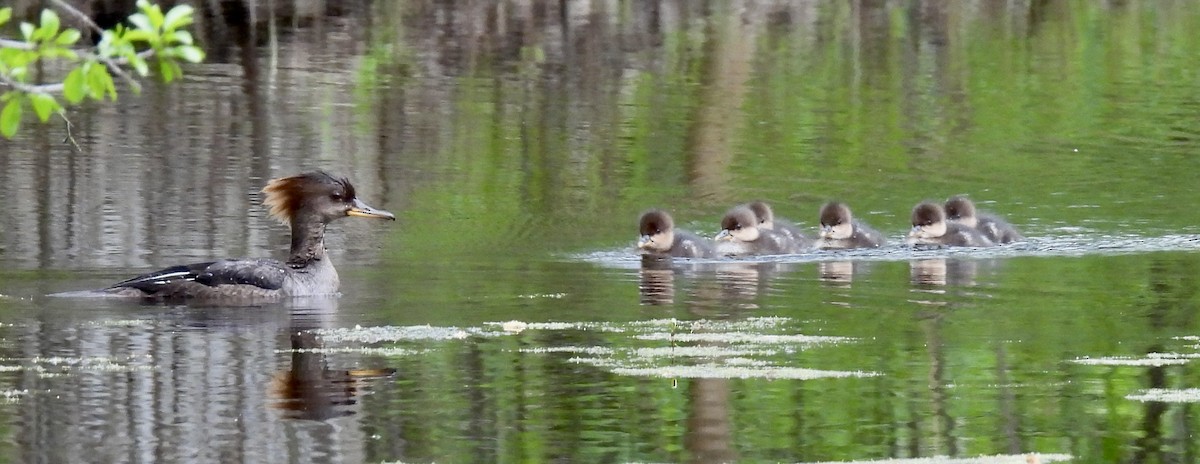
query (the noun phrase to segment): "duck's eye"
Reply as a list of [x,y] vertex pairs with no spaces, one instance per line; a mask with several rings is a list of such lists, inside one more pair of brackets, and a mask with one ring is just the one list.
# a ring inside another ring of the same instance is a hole
[[330,196],[331,199],[335,201],[342,201],[343,197],[341,193],[332,193]]

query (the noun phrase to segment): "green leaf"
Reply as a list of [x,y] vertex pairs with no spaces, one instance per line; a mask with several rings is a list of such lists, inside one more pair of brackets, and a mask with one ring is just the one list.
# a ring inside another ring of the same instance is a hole
[[165,30],[174,30],[193,23],[192,15],[193,17],[194,8],[188,5],[177,5],[167,12],[164,19],[163,26]]
[[[156,32],[155,28],[151,24],[150,19],[144,14],[139,13],[129,16],[128,21],[135,26],[136,29],[142,31],[152,34]],[[127,37],[130,34],[126,34]]]
[[164,59],[160,59],[159,62],[160,73],[164,82],[172,82],[175,78],[175,72],[178,66],[174,61]]
[[57,14],[51,9],[47,8],[42,10],[41,19],[41,25],[39,29],[43,30],[44,37],[49,38],[57,35],[60,25],[60,20]]
[[0,25],[4,24],[10,20],[12,16],[12,7],[6,7],[4,8],[0,8]]
[[175,47],[179,57],[188,62],[193,63],[198,63],[204,60],[204,53],[199,47],[188,45]]
[[35,30],[35,26],[33,24],[22,22],[20,27],[23,37],[26,42],[32,42],[32,37]]
[[37,116],[41,122],[46,122],[52,114],[61,108],[52,95],[38,92],[29,94],[29,98]]
[[63,31],[55,40],[55,44],[65,46],[74,44],[81,38],[81,34],[77,29],[70,28]]
[[74,68],[69,72],[64,81],[63,93],[68,102],[73,104],[78,103],[83,100],[87,93],[86,84],[84,79],[85,65]]
[[156,31],[163,27],[164,21],[165,18],[159,5],[151,3],[150,3],[140,9],[149,17],[150,23]]
[[146,61],[135,53],[131,53],[128,57],[128,64],[136,71],[138,75],[143,77],[148,75],[149,71]]
[[107,70],[104,66],[97,64],[88,67],[87,73],[86,86],[91,99],[102,100],[107,86],[105,80],[111,81],[111,76],[109,76]]
[[168,35],[169,40],[167,41],[170,43],[174,43],[188,45],[193,45],[193,38],[189,31],[184,30],[180,30],[172,33]]
[[138,41],[145,42],[150,42],[158,37],[154,33],[138,29],[137,29],[127,31],[122,37],[127,41],[132,42]]
[[9,100],[2,111],[0,111],[0,134],[7,138],[11,138],[15,135],[20,123],[22,109],[21,106],[21,98],[14,98]]

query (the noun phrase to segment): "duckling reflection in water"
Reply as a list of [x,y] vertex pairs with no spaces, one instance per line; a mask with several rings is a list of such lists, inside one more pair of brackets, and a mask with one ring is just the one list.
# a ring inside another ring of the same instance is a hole
[[881,233],[853,217],[850,209],[846,204],[838,202],[829,202],[822,206],[819,216],[820,222],[820,238],[817,243],[819,248],[876,248],[884,244],[885,240]]
[[760,225],[758,218],[750,208],[744,205],[735,207],[725,214],[721,222],[722,229],[714,239],[718,242],[735,242],[739,247],[734,254],[743,255],[769,255],[795,253],[800,252],[800,247],[792,240],[783,235],[772,230],[763,229]]
[[270,214],[291,228],[291,249],[286,262],[263,258],[251,259],[230,259],[177,266],[132,278],[96,292],[67,292],[55,296],[93,296],[104,295],[142,298],[155,300],[196,299],[230,301],[336,294],[339,288],[338,275],[327,254],[324,239],[327,224],[347,216],[395,220],[394,214],[372,208],[359,200],[353,186],[346,178],[338,178],[324,172],[316,171],[269,181],[263,191],[265,195],[264,204],[270,208]]
[[688,231],[676,229],[672,218],[667,212],[657,209],[653,209],[643,213],[639,220],[639,239],[637,243],[637,248],[652,255],[693,258],[703,258],[713,256],[713,243]]
[[977,230],[994,243],[1003,244],[1023,240],[1024,236],[1017,231],[1013,226],[1003,219],[995,215],[979,212],[972,201],[964,196],[957,196],[949,198],[944,206],[948,221],[955,222]]
[[944,286],[948,285],[963,286],[975,286],[980,267],[980,261],[973,259],[955,259],[936,258],[910,261],[910,281],[913,285],[924,286]]
[[914,207],[912,214],[912,228],[906,241],[910,245],[922,244],[951,246],[988,247],[995,244],[978,231],[964,225],[947,221],[945,212],[940,204],[928,202],[923,202]]
[[799,249],[803,249],[810,248],[814,245],[813,240],[803,233],[792,223],[775,217],[773,210],[769,204],[763,201],[753,201],[745,205],[752,210],[759,222],[759,228],[776,232],[792,241]]

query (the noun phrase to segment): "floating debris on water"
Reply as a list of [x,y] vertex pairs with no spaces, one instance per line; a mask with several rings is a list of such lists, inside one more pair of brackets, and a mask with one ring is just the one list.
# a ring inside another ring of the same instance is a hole
[[666,340],[678,342],[743,343],[748,343],[768,345],[787,344],[803,345],[830,344],[852,341],[853,339],[845,337],[830,336],[792,335],[778,335],[734,332],[714,333],[671,333],[658,332],[639,335],[635,338],[643,340]]
[[6,390],[0,390],[0,402],[7,403],[16,403],[22,398],[27,397],[30,391],[23,389],[8,389]]
[[273,351],[277,354],[298,353],[327,354],[357,354],[383,356],[405,356],[422,353],[425,351],[407,349],[396,347],[334,347],[332,348],[281,349]]
[[523,348],[518,351],[524,353],[544,354],[547,353],[573,353],[595,355],[609,355],[614,353],[613,349],[608,347],[594,346],[588,346],[584,347],[578,346],[561,346],[557,347],[545,347]]
[[1028,453],[1024,454],[982,456],[961,458],[941,456],[916,458],[899,458],[872,460],[840,461],[827,461],[808,463],[806,464],[1038,464],[1072,460],[1074,456],[1067,454],[1055,454]]
[[1162,389],[1157,388],[1142,390],[1136,393],[1128,395],[1124,398],[1131,400],[1145,402],[1162,402],[1185,403],[1196,403],[1200,402],[1200,388],[1178,389]]
[[356,326],[352,328],[317,329],[311,331],[321,337],[327,343],[348,343],[353,342],[369,344],[383,342],[429,340],[459,340],[474,336],[494,336],[503,334],[488,331],[478,328],[438,327],[427,325],[419,326],[384,326],[368,327]]
[[[592,365],[620,375],[695,378],[734,378],[801,379],[874,376],[878,373],[853,370],[822,370],[789,365],[795,361],[790,354],[824,345],[855,342],[854,338],[790,333],[796,321],[781,317],[763,317],[738,320],[682,320],[669,318],[622,322],[526,322],[522,321],[488,322],[479,327],[389,326],[312,330],[327,343],[351,343],[372,344],[385,342],[462,340],[472,337],[499,337],[515,335],[529,330],[601,332],[625,339],[594,346],[548,346],[519,348],[516,352],[534,354],[566,353],[580,356],[570,357],[567,362]],[[353,353],[390,355],[409,355],[423,351],[393,347],[336,347],[300,351],[318,353]],[[280,350],[276,353],[298,352],[291,350]]]
[[1200,357],[1200,354],[1194,353],[1187,354],[1175,353],[1149,353],[1144,357],[1134,358],[1136,357],[1121,356],[1093,358],[1089,357],[1075,358],[1072,362],[1085,365],[1114,366],[1149,366],[1154,367],[1172,365],[1180,365],[1188,363],[1191,360]]
[[526,294],[518,295],[518,298],[525,299],[538,299],[542,298],[557,299],[561,299],[566,297],[568,295],[565,293],[540,293],[536,294]]
[[803,368],[774,366],[736,366],[709,364],[702,365],[674,365],[642,368],[622,367],[612,367],[611,372],[620,375],[643,377],[679,378],[704,378],[747,379],[751,378],[772,379],[810,380],[825,378],[868,377],[880,375],[876,373],[857,371],[834,371]]

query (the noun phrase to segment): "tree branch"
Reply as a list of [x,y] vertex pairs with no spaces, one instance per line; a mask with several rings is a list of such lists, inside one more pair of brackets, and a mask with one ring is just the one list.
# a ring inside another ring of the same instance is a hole
[[[81,21],[95,33],[101,34],[105,31],[97,25],[91,18],[62,0],[50,0],[59,9]],[[106,65],[110,72],[122,79],[135,92],[141,93],[141,85],[114,61],[107,58],[99,58],[99,60]]]

